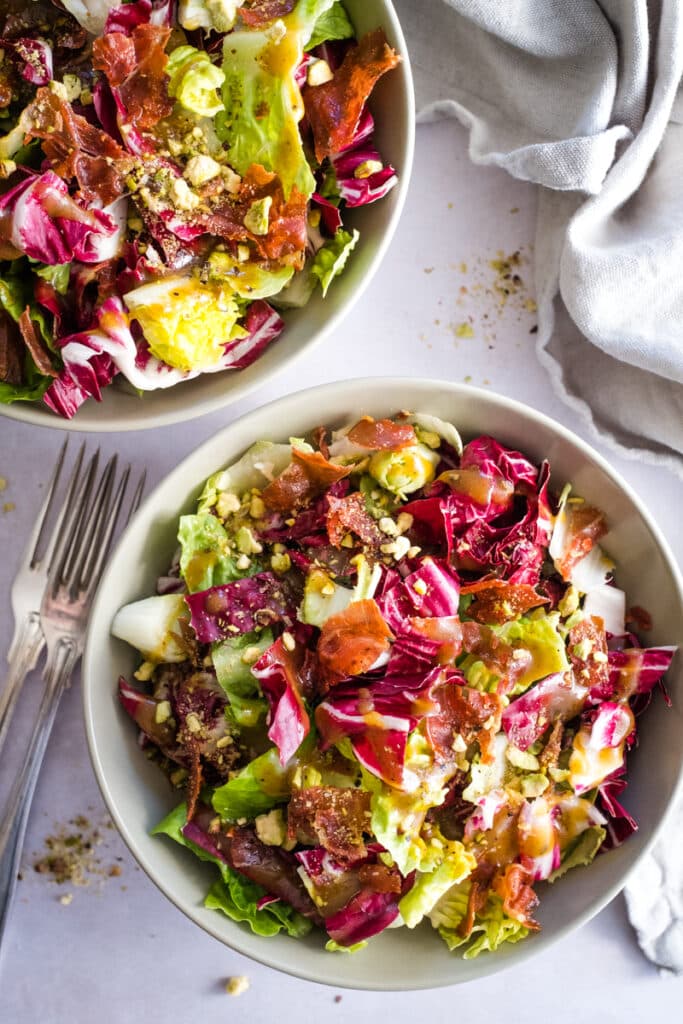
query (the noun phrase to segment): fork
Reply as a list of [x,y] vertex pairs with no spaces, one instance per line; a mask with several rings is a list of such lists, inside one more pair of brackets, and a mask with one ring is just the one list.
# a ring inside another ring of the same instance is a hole
[[[72,479],[71,500],[66,506],[48,575],[47,585],[40,608],[40,622],[47,647],[47,658],[43,674],[45,687],[24,761],[10,793],[7,806],[0,816],[0,946],[9,915],[33,793],[60,700],[83,649],[88,612],[101,574],[122,506],[130,475],[129,465],[116,484],[117,456],[112,456],[97,483],[99,452],[95,452],[83,473]],[[137,509],[146,479],[143,473],[133,496],[128,517]]]
[[47,534],[53,512],[56,506],[60,479],[68,447],[68,438],[61,449],[34,527],[23,555],[21,564],[12,586],[11,601],[15,625],[13,639],[7,656],[8,670],[4,686],[0,693],[0,748],[1,752],[24,679],[35,667],[45,642],[40,620],[40,605],[47,583],[48,571],[66,512],[73,498],[84,455],[84,444],[80,450],[67,489],[65,498],[49,538]]

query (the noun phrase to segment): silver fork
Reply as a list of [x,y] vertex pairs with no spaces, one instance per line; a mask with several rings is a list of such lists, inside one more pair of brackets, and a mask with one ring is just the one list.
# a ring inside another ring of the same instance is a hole
[[[25,757],[10,793],[7,806],[0,815],[0,945],[8,920],[33,793],[60,700],[82,651],[89,608],[101,574],[122,506],[130,474],[128,466],[116,483],[117,456],[111,458],[97,482],[99,455],[97,451],[77,479],[72,498],[64,516],[40,610],[40,621],[47,646],[47,659],[43,673],[45,687]],[[132,499],[128,518],[138,506],[144,486],[144,473]]]
[[68,438],[62,447],[35,524],[23,555],[21,565],[11,589],[11,602],[14,620],[14,636],[7,656],[8,668],[4,686],[0,692],[0,748],[1,752],[24,679],[35,667],[45,642],[40,620],[41,600],[47,584],[48,569],[52,560],[65,515],[73,500],[84,454],[84,444],[80,450],[67,489],[65,499],[49,537],[47,536],[51,518],[56,507],[60,479],[68,446]]

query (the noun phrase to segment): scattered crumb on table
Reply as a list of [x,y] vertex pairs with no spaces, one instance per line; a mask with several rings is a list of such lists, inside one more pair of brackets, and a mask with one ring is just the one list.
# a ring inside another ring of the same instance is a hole
[[249,977],[242,975],[240,976],[232,976],[226,979],[225,990],[230,996],[239,996],[246,992],[250,986]]

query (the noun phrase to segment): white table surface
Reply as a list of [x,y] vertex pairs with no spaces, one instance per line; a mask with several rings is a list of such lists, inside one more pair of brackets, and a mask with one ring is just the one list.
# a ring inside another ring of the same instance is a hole
[[[76,682],[61,706],[36,793],[26,842],[23,872],[0,964],[0,1020],[5,1024],[189,1024],[199,1020],[300,1023],[303,1011],[308,1019],[341,1022],[390,1018],[397,1024],[426,1020],[539,1021],[567,1024],[581,1018],[604,1022],[679,1019],[683,980],[663,979],[639,952],[620,897],[580,931],[518,969],[455,989],[401,995],[344,991],[306,983],[254,963],[216,942],[183,917],[141,872],[117,835],[108,829],[97,852],[104,866],[119,864],[121,876],[96,880],[88,887],[61,886],[32,867],[45,850],[45,838],[81,813],[97,823],[106,815],[90,765],[84,736],[79,687]],[[595,440],[579,418],[556,398],[534,354],[531,259],[534,223],[535,190],[493,169],[475,168],[467,161],[465,131],[451,122],[419,127],[413,180],[401,226],[376,281],[344,324],[306,359],[237,406],[184,425],[141,433],[103,436],[98,440],[105,453],[118,451],[137,467],[147,466],[152,486],[181,458],[235,416],[277,396],[314,383],[363,374],[424,375],[488,386],[547,412],[595,445],[640,493],[658,521],[679,559],[683,553],[680,481],[661,469],[619,457]],[[9,590],[61,434],[2,419],[0,423],[0,474],[8,483],[0,498],[0,651],[6,651],[11,633]],[[488,263],[499,253],[521,252],[524,287],[503,306],[493,287],[496,272]],[[16,735],[24,735],[35,703],[37,679],[24,695]],[[222,983],[230,975],[248,975],[251,988],[238,998],[227,996]],[[22,740],[17,739],[11,754],[20,759]],[[69,906],[59,901],[65,892],[74,893]]]

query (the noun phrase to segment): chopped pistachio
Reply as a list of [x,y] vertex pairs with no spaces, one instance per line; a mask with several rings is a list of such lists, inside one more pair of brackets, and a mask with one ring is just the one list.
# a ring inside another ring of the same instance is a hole
[[272,196],[269,195],[253,201],[243,221],[245,227],[255,235],[260,236],[268,235],[269,225],[269,214],[272,203]]
[[265,515],[266,509],[264,502],[260,497],[255,496],[251,500],[249,509],[250,515],[253,519],[260,519]]
[[194,210],[201,202],[200,197],[190,189],[184,178],[179,177],[174,179],[170,187],[170,195],[176,207],[181,210],[188,211]]
[[277,573],[287,573],[291,568],[291,559],[288,553],[274,553],[271,557],[270,562],[272,569]]
[[225,986],[225,989],[228,994],[232,996],[240,996],[249,989],[249,979],[245,976],[234,976],[227,979]]
[[242,662],[247,665],[253,664],[260,658],[262,651],[258,646],[249,646],[243,653],[241,657]]
[[230,514],[237,512],[241,506],[239,498],[233,493],[225,491],[220,493],[216,505],[216,511],[221,518],[225,518]]
[[266,846],[281,846],[287,837],[287,827],[282,809],[276,808],[269,812],[257,816],[254,822],[257,836]]
[[187,714],[185,722],[187,728],[190,733],[195,735],[201,732],[202,728],[201,722],[198,716],[194,711]]
[[240,175],[239,175],[226,165],[221,166],[221,175],[224,180],[226,190],[233,195],[240,191],[242,180]]
[[256,539],[251,529],[243,525],[237,532],[236,541],[238,550],[244,554],[258,554],[262,552],[263,548],[261,544]]
[[402,534],[406,532],[412,527],[414,520],[412,514],[405,512],[400,512],[396,520],[396,524],[399,534]]
[[586,660],[593,649],[593,642],[588,637],[584,637],[579,643],[574,645],[572,649],[572,652],[577,659],[582,660]]
[[525,776],[521,781],[521,791],[524,796],[528,798],[533,798],[541,795],[549,787],[549,782],[545,775],[539,774]]
[[391,517],[381,517],[378,524],[380,530],[387,535],[395,538],[398,534],[397,525]]
[[313,61],[309,66],[307,72],[307,84],[310,86],[319,86],[333,79],[333,73],[328,63],[323,59],[319,59]]
[[172,713],[172,708],[170,702],[167,700],[162,700],[157,705],[155,711],[155,722],[158,724],[162,724],[170,718]]
[[221,172],[220,164],[211,157],[207,155],[199,154],[190,158],[184,170],[183,175],[194,187],[198,187],[216,177]]
[[145,682],[150,680],[156,667],[154,663],[149,661],[144,661],[134,674],[134,677],[141,682]]
[[81,93],[81,86],[79,78],[73,74],[65,74],[62,79],[62,83],[66,91],[66,97],[69,102],[73,102],[79,98]]
[[359,179],[365,179],[376,173],[380,172],[383,168],[381,161],[374,159],[369,159],[359,164],[354,171],[354,178]]
[[513,766],[523,770],[534,771],[538,771],[540,765],[537,757],[527,751],[523,751],[512,745],[508,745],[506,752],[506,758]]
[[576,587],[572,584],[567,589],[557,607],[562,617],[565,618],[572,614],[578,609],[580,597],[579,592]]

